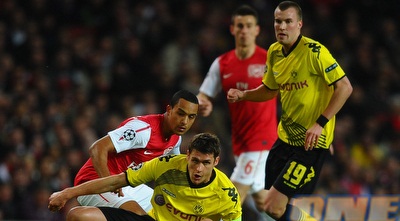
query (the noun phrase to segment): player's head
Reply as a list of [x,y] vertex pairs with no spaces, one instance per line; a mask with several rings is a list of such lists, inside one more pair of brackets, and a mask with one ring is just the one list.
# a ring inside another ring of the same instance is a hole
[[170,105],[167,106],[167,110],[165,115],[167,124],[163,126],[173,134],[183,135],[185,133],[190,129],[195,120],[197,116],[199,104],[196,95],[186,90],[180,90],[174,94],[170,102]]
[[297,41],[299,35],[303,24],[302,17],[302,11],[300,6],[296,2],[290,1],[284,1],[279,4],[275,10],[274,15],[274,26],[276,38],[279,43],[281,43],[284,47],[289,48]]
[[183,99],[190,102],[195,104],[199,104],[198,100],[196,95],[186,90],[183,89],[178,91],[172,96],[172,98],[170,102],[171,107],[173,107],[178,103],[180,99]]
[[198,185],[205,184],[209,182],[213,175],[213,171],[214,167],[218,164],[220,157],[219,157],[221,149],[220,144],[220,140],[216,135],[208,133],[201,133],[194,136],[191,141],[188,148],[187,155],[189,175],[190,179],[193,184]]
[[256,38],[260,32],[260,28],[258,24],[258,14],[256,10],[248,5],[242,5],[236,9],[232,15],[231,20],[230,30],[231,34],[235,37],[236,46],[240,46],[245,47],[256,43]]

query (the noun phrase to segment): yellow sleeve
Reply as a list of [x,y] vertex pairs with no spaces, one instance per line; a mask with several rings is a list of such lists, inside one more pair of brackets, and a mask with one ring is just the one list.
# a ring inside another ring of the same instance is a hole
[[139,185],[142,184],[155,180],[157,170],[155,169],[159,160],[160,159],[156,158],[149,161],[141,163],[134,167],[130,168],[126,170],[126,174],[127,180],[129,184],[130,185],[134,187]]
[[271,53],[275,50],[272,44],[268,51],[266,64],[266,68],[262,81],[262,83],[272,90],[276,90],[279,89],[279,85],[276,83],[272,70],[272,62],[271,62],[274,58],[274,54],[276,53]]

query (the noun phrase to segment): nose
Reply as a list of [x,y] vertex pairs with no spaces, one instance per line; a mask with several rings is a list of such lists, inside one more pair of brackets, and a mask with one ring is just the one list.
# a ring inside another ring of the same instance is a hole
[[202,163],[199,163],[196,169],[199,173],[200,172],[203,170],[204,166]]
[[185,126],[189,121],[189,117],[188,116],[182,117],[181,123],[182,122]]
[[285,22],[281,22],[279,25],[279,29],[282,30],[286,29],[286,25],[287,26]]

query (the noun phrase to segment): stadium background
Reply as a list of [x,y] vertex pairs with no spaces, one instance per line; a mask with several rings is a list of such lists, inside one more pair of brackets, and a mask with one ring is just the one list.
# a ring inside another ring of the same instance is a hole
[[[129,116],[163,112],[171,95],[180,88],[186,88],[196,93],[212,61],[220,54],[233,48],[233,39],[229,32],[230,14],[239,4],[246,3],[255,7],[259,13],[262,32],[257,43],[266,48],[274,41],[273,26],[273,10],[279,1],[253,0],[246,1],[230,0],[170,0],[166,1],[92,0],[85,1],[71,0],[0,0],[0,220],[60,220],[63,214],[49,212],[46,207],[50,193],[72,185],[74,175],[87,158],[87,150],[91,143],[117,126],[120,121]],[[346,72],[354,87],[354,92],[338,116],[334,146],[335,154],[326,163],[316,193],[377,194],[400,194],[400,3],[395,0],[378,1],[374,0],[305,0],[300,2],[304,12],[304,23],[303,34],[318,40],[329,48]],[[219,135],[223,143],[224,152],[220,168],[230,174],[233,164],[233,159],[230,149],[229,122],[224,95],[217,98],[214,114],[208,118],[199,117],[190,132],[184,136],[184,146],[193,134],[204,131],[210,131]]]

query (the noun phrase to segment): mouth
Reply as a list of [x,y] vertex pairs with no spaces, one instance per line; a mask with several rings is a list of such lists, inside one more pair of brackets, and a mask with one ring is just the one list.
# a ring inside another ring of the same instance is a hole
[[178,131],[181,132],[185,132],[186,131],[186,127],[182,126],[180,126],[179,128],[178,126]]
[[281,38],[286,36],[286,34],[282,33],[278,33],[277,36]]
[[200,181],[201,179],[201,175],[196,174],[195,173],[193,177],[194,181]]

